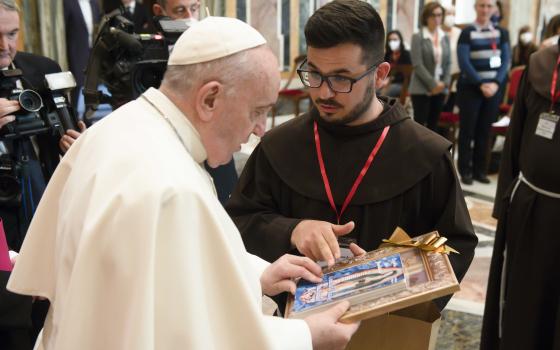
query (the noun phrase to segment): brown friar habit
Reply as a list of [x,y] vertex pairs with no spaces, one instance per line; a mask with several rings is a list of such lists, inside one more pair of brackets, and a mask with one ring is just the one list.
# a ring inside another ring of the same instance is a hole
[[325,165],[335,203],[339,209],[385,126],[390,125],[390,131],[348,207],[341,217],[340,223],[355,221],[355,229],[347,236],[355,239],[360,246],[367,250],[375,249],[399,226],[413,236],[436,230],[449,239],[448,244],[462,253],[449,257],[459,280],[463,277],[472,259],[477,241],[450,155],[448,141],[411,120],[398,102],[380,98],[385,107],[383,113],[373,121],[359,126],[332,125],[322,120],[315,109],[310,112],[273,129],[265,135],[249,159],[226,208],[241,232],[247,250],[269,261],[273,261],[286,253],[296,253],[290,243],[291,232],[302,219],[314,219],[336,223],[336,216],[328,201],[321,175],[314,140],[313,121],[317,122]]
[[[534,53],[522,78],[512,114],[502,158],[494,214],[498,216],[498,225],[490,271],[482,333],[481,349],[560,349],[560,252],[560,199],[537,193],[523,182],[514,190],[520,172],[532,185],[560,195],[560,127],[558,122],[552,140],[535,134],[541,112],[550,112],[551,102],[550,91],[553,71],[558,57],[558,45]],[[555,106],[556,114],[560,113],[560,103]]]

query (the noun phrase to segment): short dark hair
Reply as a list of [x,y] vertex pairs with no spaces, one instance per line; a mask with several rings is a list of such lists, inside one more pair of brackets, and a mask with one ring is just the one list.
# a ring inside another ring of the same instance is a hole
[[544,37],[543,35],[543,40],[556,35],[559,34],[560,30],[560,14],[557,14],[550,19],[546,27]]
[[445,9],[439,2],[435,1],[433,2],[427,3],[423,8],[421,16],[421,25],[423,26],[427,26],[428,20],[432,14],[435,9],[440,8],[442,11],[442,21],[445,16]]
[[305,34],[307,46],[317,48],[330,48],[342,44],[349,43],[356,44],[362,48],[363,52],[363,61],[368,65],[376,64],[384,59],[384,50],[385,32],[382,20],[377,12],[369,3],[359,0],[335,0],[328,3],[316,11],[309,19],[305,27]]

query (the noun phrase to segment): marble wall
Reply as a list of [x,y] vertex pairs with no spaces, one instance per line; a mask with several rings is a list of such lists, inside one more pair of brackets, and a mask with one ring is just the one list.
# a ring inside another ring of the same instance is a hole
[[[308,18],[318,8],[331,0],[204,0],[208,1],[223,1],[227,4],[233,3],[237,12],[237,17],[245,20],[259,30],[266,38],[279,59],[281,70],[289,70],[291,63],[296,56],[305,52],[306,48],[303,29]],[[560,2],[556,0],[527,1],[523,0],[502,0],[505,6],[506,18],[505,24],[510,30],[514,44],[516,40],[516,33],[519,27],[526,24],[530,24],[538,34],[538,29],[542,29],[542,23],[551,17],[551,14],[560,12]],[[424,3],[434,0],[364,0],[372,4],[379,12],[386,25],[386,29],[396,28],[401,30],[406,44],[410,44],[411,35],[417,30],[419,14]],[[447,5],[455,3],[457,10],[457,19],[459,23],[470,23],[474,17],[474,0],[440,0]],[[517,11],[512,11],[513,7]]]
[[278,0],[254,0],[252,1],[248,1],[247,9],[249,10],[248,17],[248,22],[254,27],[261,32],[276,55],[282,63],[282,57],[284,57],[284,37],[281,31],[281,27],[279,19],[282,17],[280,12],[282,7],[278,5]]
[[393,1],[397,3],[396,4],[396,22],[397,23],[393,22],[393,28],[400,30],[403,37],[403,39],[407,46],[409,46],[411,41],[412,36],[418,27],[418,15],[421,10],[424,1],[420,0],[407,0],[405,1]]

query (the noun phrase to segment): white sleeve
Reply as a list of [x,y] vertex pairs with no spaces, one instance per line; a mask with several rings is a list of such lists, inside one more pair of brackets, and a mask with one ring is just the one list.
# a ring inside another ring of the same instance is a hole
[[[297,350],[312,349],[311,335],[307,324],[304,320],[296,319],[288,319],[272,316],[263,315],[263,319],[264,325],[269,335],[278,349]],[[247,253],[252,262],[256,272],[257,272],[259,277],[270,264],[266,261],[255,255]]]
[[265,326],[277,349],[288,350],[312,350],[312,345],[311,334],[308,325],[304,320],[298,319],[288,319],[272,316],[264,316],[264,320]]
[[247,254],[251,260],[253,266],[257,275],[260,277],[264,271],[270,264],[270,263],[259,257],[255,255],[248,253]]

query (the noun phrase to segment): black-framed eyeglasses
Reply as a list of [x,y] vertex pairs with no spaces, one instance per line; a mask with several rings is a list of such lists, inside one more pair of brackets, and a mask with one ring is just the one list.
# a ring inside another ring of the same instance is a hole
[[379,63],[372,66],[362,74],[356,78],[352,78],[334,74],[335,75],[323,75],[315,71],[310,71],[301,68],[307,63],[307,59],[305,59],[297,70],[297,72],[304,86],[311,88],[319,88],[325,80],[326,81],[330,89],[335,92],[342,93],[350,93],[354,84],[376,69]]

